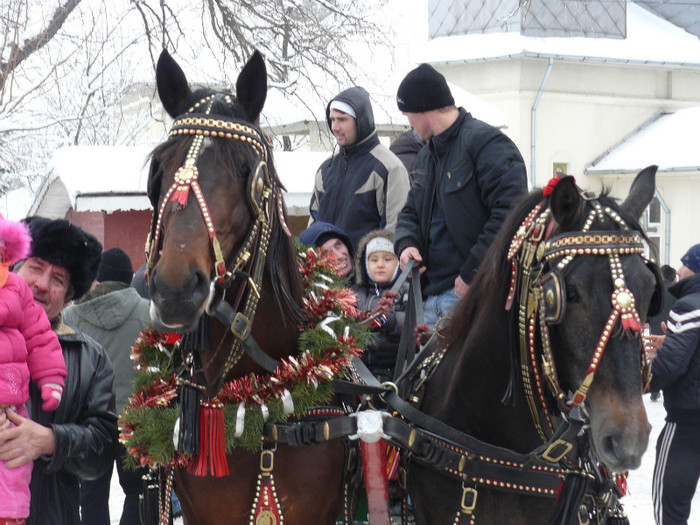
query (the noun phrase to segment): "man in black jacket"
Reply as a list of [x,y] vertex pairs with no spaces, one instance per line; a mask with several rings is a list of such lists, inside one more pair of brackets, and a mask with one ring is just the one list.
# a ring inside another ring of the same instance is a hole
[[[4,461],[7,468],[12,468],[34,461],[30,487],[31,507],[27,525],[75,525],[80,523],[80,479],[95,479],[104,473],[114,462],[118,434],[113,387],[114,372],[103,348],[91,338],[63,324],[61,313],[64,306],[89,290],[100,265],[102,246],[93,236],[67,221],[32,217],[26,219],[32,239],[31,256],[15,265],[14,271],[27,281],[36,302],[44,308],[62,347],[68,374],[59,408],[54,412],[41,411],[41,394],[34,384],[30,385],[30,419],[23,418],[9,409],[0,414],[0,461]],[[9,421],[16,426],[9,429]]]
[[498,129],[474,118],[462,108],[457,108],[445,78],[430,65],[422,64],[408,74],[400,84],[397,95],[398,108],[406,115],[411,126],[423,141],[429,142],[419,152],[414,165],[412,185],[405,205],[399,215],[395,235],[395,245],[402,269],[410,258],[422,265],[425,322],[432,327],[439,318],[447,315],[460,296],[465,294],[476,270],[504,220],[513,201],[527,192],[526,169],[520,153],[514,143]]
[[655,521],[658,525],[683,524],[687,523],[693,498],[700,475],[700,381],[700,244],[695,244],[681,259],[682,265],[677,272],[680,280],[668,289],[677,299],[671,309],[667,323],[666,336],[650,336],[658,353],[652,360],[650,389],[654,391],[663,390],[664,407],[667,413],[666,422],[658,438],[652,488]]
[[327,123],[339,146],[339,151],[323,162],[317,172],[310,207],[310,223],[321,221],[333,224],[347,233],[355,249],[363,235],[377,229],[394,230],[397,216],[405,202],[409,187],[408,173],[398,157],[380,142],[375,126],[369,95],[364,88],[355,86],[342,92],[329,102],[326,109]]

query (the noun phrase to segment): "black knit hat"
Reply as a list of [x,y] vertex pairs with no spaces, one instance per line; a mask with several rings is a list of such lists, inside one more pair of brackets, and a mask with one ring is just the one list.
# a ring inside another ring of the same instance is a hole
[[69,273],[74,294],[72,299],[77,299],[89,290],[97,274],[102,255],[102,245],[94,236],[65,220],[60,219],[54,220],[33,216],[22,220],[27,223],[32,238],[31,249],[32,256],[42,259],[52,264],[65,268]]
[[429,64],[422,64],[408,73],[399,86],[397,94],[397,104],[400,111],[408,113],[419,113],[455,105],[455,101],[447,84],[445,77]]
[[128,255],[120,247],[115,247],[104,251],[102,255],[102,261],[100,265],[96,279],[99,282],[111,281],[124,283],[130,286],[133,275],[133,269],[131,261]]

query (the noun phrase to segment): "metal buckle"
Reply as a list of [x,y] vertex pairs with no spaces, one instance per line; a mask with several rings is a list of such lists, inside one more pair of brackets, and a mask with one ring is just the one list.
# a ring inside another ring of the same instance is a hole
[[273,470],[274,462],[274,452],[271,450],[262,450],[260,458],[260,472],[270,472]]
[[[572,444],[560,438],[553,443],[543,452],[541,457],[547,461],[554,463],[558,463],[573,447]],[[563,447],[563,451],[559,454],[555,456],[553,455],[557,447]]]
[[475,508],[478,494],[476,489],[471,487],[464,487],[461,502],[461,509],[462,513],[470,515],[472,514]]
[[241,313],[239,311],[234,318],[230,328],[232,333],[240,340],[245,339],[249,333],[251,325],[251,321]]

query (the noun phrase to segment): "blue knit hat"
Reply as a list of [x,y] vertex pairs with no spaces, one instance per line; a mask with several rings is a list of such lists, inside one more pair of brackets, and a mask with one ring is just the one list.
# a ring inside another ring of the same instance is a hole
[[700,274],[700,244],[696,244],[689,249],[685,255],[681,258],[681,262],[688,268],[696,274]]

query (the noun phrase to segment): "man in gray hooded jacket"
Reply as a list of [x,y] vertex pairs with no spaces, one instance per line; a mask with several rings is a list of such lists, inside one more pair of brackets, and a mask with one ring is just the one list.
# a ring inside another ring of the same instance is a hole
[[[114,385],[117,413],[121,412],[127,402],[131,392],[134,373],[133,362],[130,358],[132,346],[149,319],[149,302],[139,296],[138,292],[130,286],[133,274],[132,264],[128,255],[121,248],[109,248],[104,253],[93,288],[81,298],[63,311],[64,322],[79,329],[103,345],[113,365],[115,373]],[[109,507],[110,483],[113,471],[112,467],[103,476],[95,480],[81,481],[81,506],[82,522],[91,525],[110,524]],[[139,496],[142,491],[142,477],[146,469],[125,470],[123,464],[124,458],[127,453],[123,445],[119,445],[116,461],[120,483],[125,494],[124,505],[120,525],[140,525],[138,508]]]
[[356,86],[342,92],[329,102],[326,109],[327,123],[337,142],[339,150],[323,163],[317,172],[310,207],[310,224],[317,220],[336,225],[349,236],[355,249],[365,233],[378,229],[394,230],[398,214],[405,203],[409,188],[408,173],[399,158],[380,142],[375,126],[369,95],[364,88]]

